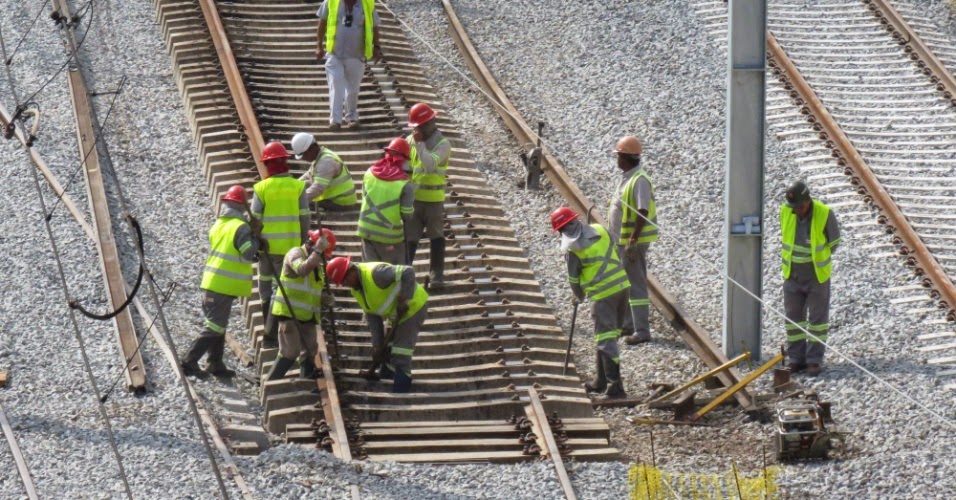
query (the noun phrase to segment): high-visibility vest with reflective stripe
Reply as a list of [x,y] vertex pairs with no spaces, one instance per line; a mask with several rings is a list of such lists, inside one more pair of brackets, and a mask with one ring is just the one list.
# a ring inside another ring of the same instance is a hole
[[367,171],[363,179],[363,187],[364,191],[357,232],[358,236],[368,240],[385,244],[395,244],[403,242],[405,238],[401,209],[401,194],[408,180],[383,181],[374,176],[371,171]]
[[[294,312],[295,318],[300,321],[307,321],[313,318],[318,322],[321,316],[321,294],[324,284],[324,276],[318,267],[303,278],[287,276],[284,272],[280,272],[280,278],[282,285],[274,296],[271,313],[277,316],[291,318]],[[303,255],[308,256],[308,251],[302,246]],[[288,299],[282,292],[283,287],[287,293]]]
[[250,297],[252,288],[252,264],[243,260],[241,254],[234,244],[236,231],[247,223],[242,219],[230,217],[221,217],[210,229],[208,235],[211,249],[206,262],[201,284],[202,289],[226,295],[237,297]]
[[277,177],[273,176],[254,184],[254,191],[264,206],[262,235],[268,242],[269,254],[283,256],[291,249],[297,247],[302,243],[300,218],[301,213],[299,206],[300,199],[305,187],[305,183],[292,177]]
[[[410,147],[410,152],[409,165],[412,169],[411,181],[415,184],[415,200],[426,202],[443,202],[445,199],[445,193],[446,175],[448,164],[448,160],[441,164],[436,165],[437,173],[426,173],[418,154],[413,135],[409,135],[406,139]],[[436,145],[435,147],[448,141],[443,137]]]
[[[357,203],[357,198],[355,194],[355,188],[349,170],[339,156],[335,153],[328,149],[323,147],[320,155],[315,161],[312,166],[312,175],[314,183],[325,185],[325,189],[319,196],[312,200],[314,202],[325,200],[330,200],[338,205],[349,206]],[[318,162],[326,158],[330,158],[335,161],[341,166],[340,173],[332,179],[319,178],[315,173],[315,168]]]
[[[362,0],[361,3],[365,19],[364,32],[364,54],[366,59],[371,59],[373,55],[373,24],[374,0]],[[333,53],[337,28],[339,8],[340,0],[327,0],[328,4],[328,12],[326,30],[326,52]]]
[[638,236],[637,243],[650,243],[658,240],[658,232],[656,214],[656,202],[654,198],[654,186],[645,170],[641,168],[631,176],[622,190],[620,199],[622,218],[620,240],[621,244],[626,244],[636,226],[639,217],[636,207],[630,206],[633,202],[636,185],[640,178],[645,178],[651,187],[651,199],[648,208],[647,218],[651,223],[646,222]]
[[[819,283],[824,283],[830,278],[832,271],[831,250],[826,238],[825,229],[830,210],[828,206],[816,200],[812,200],[813,207],[809,233],[809,241],[812,259],[816,276]],[[797,216],[790,207],[783,203],[780,209],[780,222],[782,242],[781,253],[784,279],[789,279],[791,272],[792,258],[796,236]]]
[[607,231],[599,224],[590,225],[599,234],[600,239],[588,247],[580,251],[570,250],[582,262],[582,269],[579,282],[585,293],[592,301],[597,301],[628,289],[630,284],[619,257]]
[[[396,265],[390,267],[395,267],[395,281],[385,288],[379,288],[372,276],[374,269],[383,263],[355,263],[360,272],[362,286],[361,290],[352,289],[351,293],[365,313],[393,319],[396,314],[397,299],[401,288],[401,278],[402,272],[406,266]],[[422,284],[417,284],[415,292],[412,298],[408,300],[408,311],[396,324],[402,323],[422,309],[429,296]]]

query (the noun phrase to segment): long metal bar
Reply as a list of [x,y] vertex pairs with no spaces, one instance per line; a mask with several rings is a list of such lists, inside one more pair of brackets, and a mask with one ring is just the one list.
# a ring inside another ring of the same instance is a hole
[[749,374],[709,403],[700,409],[690,417],[690,421],[695,422],[728,399],[775,365],[783,360],[784,355],[781,351],[767,362]]
[[821,128],[821,138],[826,140],[834,155],[852,171],[853,180],[861,185],[881,212],[888,220],[887,224],[902,241],[908,254],[915,259],[925,278],[929,280],[932,287],[939,295],[941,303],[949,310],[948,317],[956,320],[956,288],[951,279],[910,224],[898,206],[826,107],[810,86],[772,34],[767,32],[768,48],[771,58],[769,64],[777,70],[778,76],[798,94],[804,103],[801,111],[807,116],[807,120],[814,123]]
[[732,359],[726,363],[707,372],[698,376],[681,386],[649,402],[652,403],[662,401],[670,398],[680,393],[698,383],[702,382],[706,379],[735,365],[740,362],[750,358],[750,352],[746,352]]
[[[449,21],[451,33],[465,60],[480,85],[489,95],[496,110],[520,143],[534,142],[531,130],[499,86],[475,49],[448,0],[441,0]],[[655,277],[648,275],[648,287],[650,298],[656,309],[671,323],[682,338],[709,368],[714,368],[727,363],[728,359],[703,328],[686,314],[676,300]],[[577,186],[545,145],[543,149],[542,167],[552,183],[573,208],[585,214],[594,205]],[[741,378],[740,372],[733,367],[718,374],[718,378],[727,386],[735,385]],[[743,390],[734,395],[743,408],[751,408],[755,402],[748,391]],[[602,224],[606,223],[598,214],[594,214],[595,221]]]
[[558,478],[562,486],[565,496],[569,500],[576,500],[577,498],[560,454],[560,450],[554,437],[553,432],[548,421],[548,418],[540,399],[538,392],[535,388],[531,387],[528,389],[530,404],[530,411],[539,439],[543,440],[544,446],[541,448],[552,461],[555,467]]
[[26,491],[27,497],[32,500],[38,499],[37,492],[28,466],[16,439],[15,435],[1,404],[0,407],[0,426],[8,443],[22,481]]

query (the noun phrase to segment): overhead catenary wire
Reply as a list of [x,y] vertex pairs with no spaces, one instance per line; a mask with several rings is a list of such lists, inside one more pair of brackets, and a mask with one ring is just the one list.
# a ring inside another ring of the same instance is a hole
[[[932,418],[941,422],[951,429],[956,430],[956,423],[912,397],[850,358],[840,350],[834,348],[803,327],[798,327],[806,334],[829,349],[835,354],[884,386],[890,389],[892,393],[915,405]],[[395,17],[398,22],[467,82],[488,98],[495,107],[502,109],[505,113],[514,118],[521,119],[506,108],[469,76],[462,71],[439,51],[433,45],[414,29],[405,22],[393,11],[384,2],[382,6]],[[659,234],[672,240],[688,253],[701,260],[725,280],[739,288],[759,302],[763,308],[789,322],[796,324],[796,322],[789,320],[783,312],[767,304],[764,300],[736,281],[699,254],[691,249],[677,238],[660,231],[660,226],[641,216],[649,223],[658,228]],[[560,154],[560,150],[556,148],[533,131],[527,131],[531,136],[539,140],[555,154]],[[626,205],[631,209],[636,211],[632,206]],[[614,195],[613,189],[609,194]]]

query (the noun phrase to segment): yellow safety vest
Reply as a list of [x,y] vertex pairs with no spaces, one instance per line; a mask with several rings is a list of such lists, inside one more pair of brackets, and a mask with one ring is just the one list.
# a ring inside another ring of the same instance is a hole
[[637,239],[637,243],[650,243],[658,240],[658,232],[656,214],[656,202],[654,198],[654,188],[650,178],[642,167],[629,179],[622,190],[620,199],[622,218],[620,240],[621,244],[627,244],[639,217],[636,207],[629,206],[633,203],[635,186],[640,178],[645,178],[651,186],[651,199],[649,204],[647,218],[652,223],[645,223]]
[[[411,181],[415,184],[415,200],[426,202],[443,202],[445,199],[445,193],[446,175],[448,164],[448,160],[441,164],[435,165],[439,173],[426,173],[424,169],[415,146],[416,143],[413,135],[409,135],[406,139],[410,147],[410,152],[409,165],[412,169]],[[437,146],[448,141],[443,137],[436,145]]]
[[[379,288],[372,276],[374,269],[383,263],[356,263],[360,273],[362,286],[361,290],[352,289],[351,293],[365,313],[374,315],[389,319],[395,319],[396,314],[397,298],[401,289],[401,276],[405,266],[397,265],[389,266],[395,268],[395,281],[385,288]],[[397,324],[401,324],[417,313],[425,304],[429,296],[422,284],[417,284],[414,295],[408,302],[408,310],[402,318],[398,318]]]
[[[322,147],[320,156],[316,159],[311,168],[313,183],[325,186],[324,190],[319,196],[312,200],[314,202],[325,200],[330,200],[338,205],[347,206],[354,205],[358,203],[353,182],[349,171],[347,167],[338,155],[327,148]],[[315,168],[319,161],[326,158],[330,158],[337,162],[341,168],[340,173],[332,179],[320,177],[315,173]]]
[[257,196],[264,206],[262,235],[268,242],[270,255],[284,256],[289,250],[298,246],[302,243],[300,216],[309,214],[308,210],[300,210],[299,203],[302,194],[305,189],[305,182],[291,177],[277,177],[273,176],[254,184],[254,190]]
[[579,258],[583,266],[580,277],[569,277],[570,283],[579,283],[591,301],[597,301],[629,289],[630,283],[615,248],[606,230],[599,224],[590,225],[599,234],[600,239],[588,247],[580,251],[572,250],[569,251]]
[[240,251],[235,248],[234,240],[236,231],[247,223],[242,219],[230,217],[222,217],[210,229],[208,235],[211,249],[206,261],[201,284],[201,289],[235,297],[250,297],[252,288],[252,264],[243,260]]
[[[371,59],[373,55],[373,28],[374,20],[373,16],[374,8],[374,0],[361,0],[362,7],[365,19],[364,31],[364,53],[366,59]],[[329,54],[333,53],[335,41],[335,36],[337,29],[339,6],[341,0],[327,0],[328,4],[328,12],[326,28],[326,50]]]
[[385,244],[396,244],[405,241],[404,227],[402,218],[401,195],[407,180],[384,181],[374,176],[371,171],[367,171],[363,179],[363,199],[359,216],[357,233],[359,237],[372,241]]
[[[830,246],[831,242],[827,242],[825,231],[826,223],[831,209],[820,201],[812,200],[813,206],[809,235],[809,243],[816,276],[819,283],[824,283],[830,278],[832,271],[831,251]],[[797,216],[790,207],[783,203],[780,209],[780,222],[782,242],[781,253],[784,279],[789,279],[791,272],[792,258],[796,236]]]
[[[317,323],[321,318],[321,295],[324,285],[324,274],[317,268],[302,278],[285,275],[284,270],[279,272],[282,285],[274,296],[271,313],[277,316],[291,318],[294,314],[296,319],[300,321],[308,321],[314,318]],[[308,250],[302,245],[303,255],[308,256]],[[289,296],[288,301],[282,291],[283,286]]]

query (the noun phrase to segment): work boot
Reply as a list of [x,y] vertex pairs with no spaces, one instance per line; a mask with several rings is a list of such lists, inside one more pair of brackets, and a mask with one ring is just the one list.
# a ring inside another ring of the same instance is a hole
[[279,320],[270,313],[266,317],[264,325],[263,344],[263,348],[269,349],[270,348],[278,348],[278,334]]
[[604,361],[604,366],[608,384],[606,390],[601,394],[595,397],[595,399],[603,400],[610,399],[618,399],[626,397],[626,393],[624,389],[620,374],[620,364],[609,359]]
[[216,340],[212,337],[204,336],[200,336],[194,340],[180,364],[183,372],[185,376],[192,376],[201,379],[207,378],[208,374],[201,369],[198,362],[206,353],[210,348],[211,341]]
[[792,361],[786,367],[790,369],[792,375],[801,372],[806,369],[807,369],[807,365],[805,363],[801,363]]
[[636,345],[646,343],[651,340],[649,335],[641,336],[635,333],[627,336],[623,338],[625,344],[630,345]]
[[429,278],[430,287],[435,288],[442,287],[444,284],[443,280],[446,243],[444,238],[430,239],[430,271]]
[[409,374],[405,373],[402,369],[395,370],[392,393],[409,393],[411,388],[412,380]]
[[406,256],[408,260],[407,264],[410,266],[414,266],[414,259],[417,252],[418,244],[417,240],[416,242],[406,242]]
[[299,378],[309,380],[316,379],[316,366],[314,361],[314,357],[306,354],[300,363],[300,374]]
[[820,364],[816,363],[808,363],[806,371],[807,374],[814,377],[819,375],[825,370]]
[[605,362],[603,356],[600,351],[596,351],[595,378],[585,384],[586,393],[601,393],[605,391],[607,387],[607,380],[604,367]]
[[380,379],[385,380],[393,380],[395,377],[395,372],[385,364],[382,364],[379,370],[379,375]]
[[236,373],[224,364],[223,359],[225,344],[225,336],[221,335],[213,340],[208,351],[207,363],[205,371],[217,377],[230,378],[234,377]]
[[267,376],[267,380],[269,381],[282,379],[286,373],[293,365],[295,361],[292,359],[286,359],[280,355],[275,360]]

